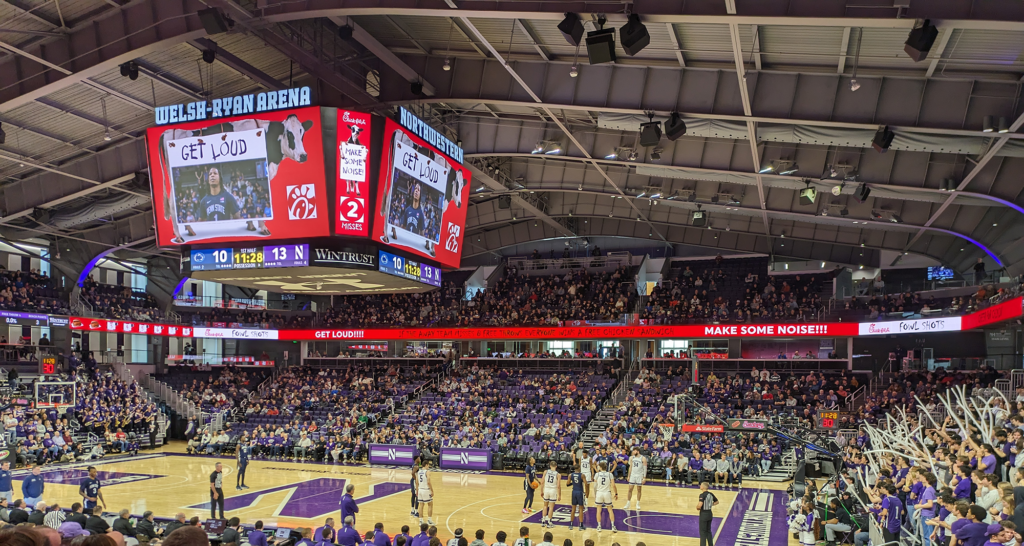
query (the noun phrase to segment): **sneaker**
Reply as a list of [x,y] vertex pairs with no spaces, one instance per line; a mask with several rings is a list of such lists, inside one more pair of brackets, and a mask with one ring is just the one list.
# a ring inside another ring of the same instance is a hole
[[635,506],[635,510],[638,511],[640,511],[640,506],[639,501],[638,501]]
[[579,527],[580,532],[581,531],[585,531],[586,529],[586,527],[581,523]]
[[421,526],[424,522],[422,518],[419,518],[419,523]]
[[627,502],[624,507],[623,510],[629,510],[630,508],[630,501],[627,501]]
[[617,530],[615,526],[613,525],[612,524],[611,529],[613,533],[617,533]]
[[236,490],[242,490],[242,487],[240,486],[236,486]]
[[522,511],[523,514],[529,514],[531,513],[529,509],[525,508],[523,508]]
[[600,524],[598,524],[596,528],[596,530],[598,533],[602,532],[602,528]]
[[415,515],[415,510],[411,510],[410,513],[410,515],[415,516],[416,514]]
[[432,519],[433,518],[427,518],[429,519],[427,521],[429,525],[435,525],[435,524]]
[[240,487],[242,487],[242,489],[249,489],[250,487],[244,484]]

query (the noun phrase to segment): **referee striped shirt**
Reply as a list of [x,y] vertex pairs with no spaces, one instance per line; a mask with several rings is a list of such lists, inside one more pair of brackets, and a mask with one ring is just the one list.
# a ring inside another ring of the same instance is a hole
[[701,495],[701,511],[712,511],[714,504],[717,500],[715,496],[710,492],[702,492]]
[[49,512],[44,516],[44,525],[55,530],[59,530],[60,525],[66,520],[66,514],[63,510],[57,509]]

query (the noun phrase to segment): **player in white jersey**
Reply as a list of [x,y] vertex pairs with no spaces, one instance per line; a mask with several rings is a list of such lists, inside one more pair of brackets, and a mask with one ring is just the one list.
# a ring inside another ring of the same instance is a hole
[[647,459],[640,454],[639,448],[633,447],[631,456],[629,459],[629,473],[627,497],[627,502],[623,510],[630,510],[630,503],[634,487],[637,489],[637,502],[635,508],[638,512],[640,509],[640,501],[642,493],[642,486],[646,480],[647,472]]
[[580,472],[584,480],[584,506],[586,506],[590,491],[590,484],[593,480],[592,465],[593,461],[588,450],[583,450],[580,458],[578,462],[580,468]]
[[557,461],[550,461],[549,468],[542,477],[542,498],[544,502],[544,508],[541,525],[546,527],[553,528],[555,524],[551,521],[557,501],[558,503],[561,499],[560,475],[557,471]]
[[618,498],[617,487],[614,476],[607,469],[607,462],[603,461],[599,463],[599,470],[594,477],[595,489],[595,503],[597,507],[597,532],[602,531],[603,512],[607,511],[613,533],[617,531],[615,527],[614,514],[612,509],[613,495],[615,500]]
[[432,518],[433,505],[432,488],[428,471],[431,463],[429,460],[425,460],[422,466],[416,475],[416,484],[417,488],[416,492],[419,509],[418,508],[419,521],[422,525],[423,521],[424,506],[426,511],[428,517],[427,521],[429,525],[434,525]]

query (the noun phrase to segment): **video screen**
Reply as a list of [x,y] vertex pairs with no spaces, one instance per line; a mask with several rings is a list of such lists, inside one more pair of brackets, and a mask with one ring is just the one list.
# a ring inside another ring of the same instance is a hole
[[929,266],[927,269],[927,280],[950,280],[954,278],[955,274],[953,269],[939,266]]
[[159,245],[166,246],[189,244],[315,237],[329,234],[320,110],[314,107],[217,120],[202,121],[148,129],[147,140]]
[[447,267],[458,268],[460,263],[470,183],[470,172],[391,120],[385,122],[384,156],[380,173],[374,232],[374,237],[385,244],[405,250],[435,261]]

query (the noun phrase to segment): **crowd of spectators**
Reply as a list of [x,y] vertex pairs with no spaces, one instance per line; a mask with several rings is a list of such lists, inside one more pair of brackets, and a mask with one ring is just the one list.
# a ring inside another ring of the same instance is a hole
[[52,286],[51,279],[46,275],[35,269],[29,271],[11,270],[0,267],[0,309],[12,311],[31,312],[54,314],[68,314],[67,298],[61,296],[60,292]]
[[687,266],[672,283],[664,283],[656,287],[641,312],[641,318],[651,324],[716,323],[745,323],[761,321],[800,321],[815,320],[822,305],[820,296],[826,275],[767,276],[749,272],[731,277],[720,268],[708,267],[697,272]]
[[191,324],[196,327],[256,328],[264,329],[301,329],[314,327],[312,317],[289,312],[278,312],[263,310],[235,310],[214,308],[207,311],[188,314],[183,312],[183,321]]
[[181,370],[175,370],[159,378],[176,390],[183,399],[190,401],[204,412],[226,411],[239,406],[259,385],[266,377],[264,370],[255,369],[247,370],[233,366],[223,366],[212,372],[197,372]]
[[404,412],[391,416],[381,428],[370,434],[375,443],[416,443],[427,457],[435,456],[444,447],[469,447],[489,449],[495,452],[522,450],[556,452],[569,449],[582,432],[586,424],[603,402],[615,381],[595,369],[571,374],[527,374],[522,369],[511,370],[493,364],[473,361],[457,368],[431,391],[406,407]]
[[161,319],[164,315],[153,296],[141,290],[134,290],[129,287],[99,283],[90,276],[83,283],[81,289],[81,298],[90,304],[95,312],[102,313],[105,317],[123,320],[148,321],[156,321]]
[[321,316],[321,323],[327,327],[418,327],[443,326],[465,326],[473,324],[463,311],[459,292],[450,290],[451,286],[446,286],[441,289],[423,293],[355,296],[335,297],[333,306],[327,309]]

